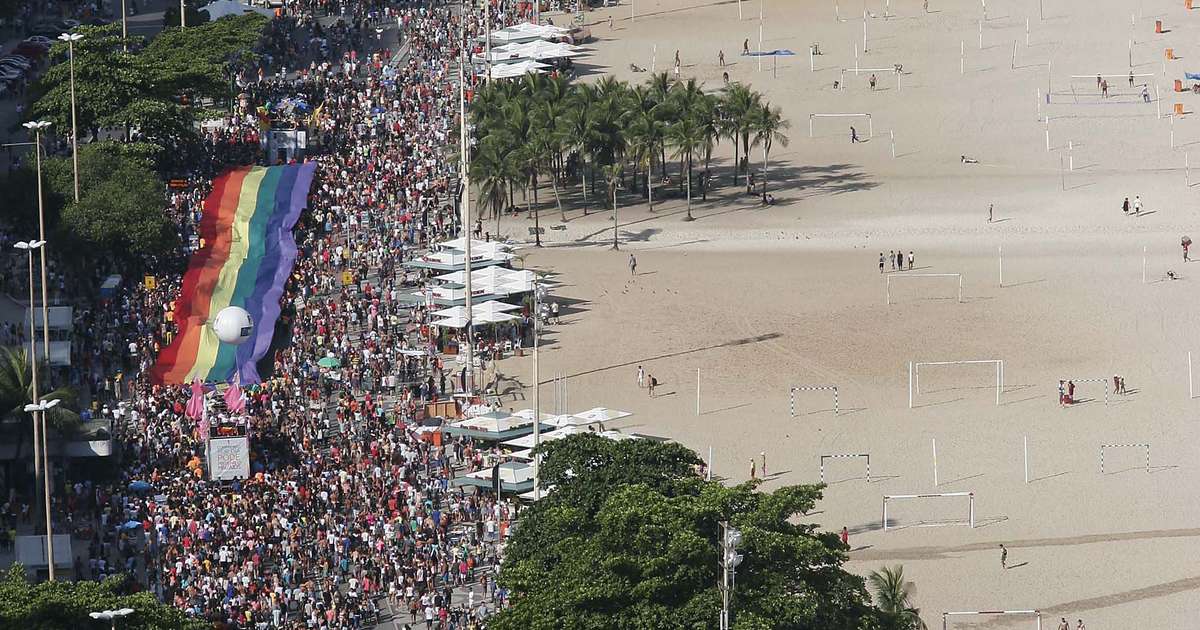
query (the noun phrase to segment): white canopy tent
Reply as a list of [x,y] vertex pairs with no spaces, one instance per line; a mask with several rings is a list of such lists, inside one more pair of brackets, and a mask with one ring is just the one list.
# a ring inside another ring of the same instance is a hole
[[494,433],[500,433],[532,425],[532,420],[515,416],[498,417],[500,414],[485,414],[485,415],[459,421],[452,424],[452,426],[461,428]]
[[[476,319],[500,315],[507,315],[508,311],[519,310],[520,306],[505,303],[494,300],[490,300],[479,304],[472,305],[472,311],[473,315]],[[448,308],[439,310],[432,313],[435,317],[465,317],[466,311],[465,307],[458,306]]]
[[242,4],[234,0],[214,0],[198,10],[208,12],[211,21],[215,21],[221,18],[229,16],[239,16],[249,12],[254,12],[271,18],[275,15],[270,9]]
[[[474,253],[483,252],[483,253],[506,252],[511,251],[512,245],[498,241],[488,241],[477,239],[471,239],[470,243]],[[466,241],[466,237],[460,237],[435,244],[435,247],[447,248],[461,251],[465,251]]]
[[630,412],[610,409],[602,407],[597,407],[574,415],[574,416],[585,421],[599,423],[608,422],[634,415]]
[[533,60],[518,61],[520,62],[495,65],[490,72],[493,79],[508,79],[521,77],[527,74],[533,73],[533,74],[545,72],[550,66]]
[[492,63],[502,62],[503,56],[507,57],[508,62],[514,62],[526,59],[537,60],[575,57],[583,54],[580,47],[564,43],[543,41],[539,40],[520,44],[511,44],[497,48],[492,53],[493,57]]
[[[541,433],[539,437],[540,442],[547,442],[559,440],[569,436],[581,433],[588,433],[586,429],[574,426],[568,426],[544,433]],[[529,449],[534,447],[535,443],[533,433],[516,439],[503,442],[502,445],[509,448]]]

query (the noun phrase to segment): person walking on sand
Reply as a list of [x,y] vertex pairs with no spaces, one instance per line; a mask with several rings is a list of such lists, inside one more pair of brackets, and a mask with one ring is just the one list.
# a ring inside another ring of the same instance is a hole
[[987,223],[992,223],[993,221],[993,208],[994,204],[989,204]]
[[1150,96],[1148,91],[1148,87],[1144,85],[1142,88],[1141,93],[1143,100],[1147,104],[1151,102]]
[[898,270],[904,270],[904,255],[902,250],[897,250],[896,255],[896,261]]
[[884,255],[880,251],[878,264],[879,266],[879,270],[880,274],[883,274],[885,265]]
[[1128,77],[1129,85],[1130,87],[1134,87],[1134,75],[1132,71],[1131,70]]
[[637,261],[635,257],[631,252],[628,263],[631,272],[631,276],[637,275],[636,274]]
[[720,50],[718,56],[719,66],[724,68],[725,64],[725,57],[723,51],[724,50]]
[[911,249],[908,255],[908,268],[910,271],[913,270],[915,263],[915,257],[914,253]]
[[749,40],[748,38],[744,40],[743,45],[743,51],[742,55],[745,56],[749,55],[750,51],[749,50]]
[[1108,98],[1108,85],[1106,79],[1101,82],[1101,86],[1102,96],[1104,98]]
[[768,474],[767,467],[765,451],[760,451],[761,469],[762,473],[764,477]]
[[1067,384],[1067,395],[1069,404],[1074,404],[1075,401],[1074,397],[1075,385],[1071,379]]
[[856,130],[854,126],[850,126],[851,142],[856,143],[860,142],[859,138],[858,138]]
[[1086,630],[1084,624],[1081,619],[1077,619],[1077,623],[1078,623],[1076,630]]
[[1057,630],[1070,630],[1069,622],[1066,621],[1064,616],[1058,626]]
[[1007,563],[1008,551],[1004,545],[1000,544],[999,546],[1001,551],[1001,565],[1003,569],[1007,569]]
[[874,91],[876,88],[877,79],[875,74],[873,72],[869,78],[869,85],[871,90]]
[[890,261],[892,271],[896,271],[895,256],[895,250],[890,250],[888,257]]
[[1142,203],[1140,199],[1140,195],[1135,195],[1134,206],[1134,214],[1140,216],[1142,208]]
[[649,397],[654,397],[654,392],[657,385],[657,379],[651,375],[649,375],[649,384],[648,391]]
[[1190,261],[1189,257],[1189,253],[1190,241],[1182,241],[1183,256],[1183,260],[1186,262]]
[[1096,81],[1097,89],[1100,89],[1102,84],[1102,79],[1101,75],[1097,74]]
[[756,471],[756,463],[754,458],[750,458],[750,476],[752,480],[757,478]]
[[1130,202],[1128,198],[1129,197],[1125,197],[1122,205],[1123,213],[1126,215],[1128,215],[1130,211]]
[[614,30],[614,19],[612,15],[610,15],[608,19],[609,26],[610,30]]
[[642,366],[640,364],[637,368],[637,385],[639,389],[643,388],[645,381],[645,372]]
[[840,539],[842,544],[845,548],[849,549],[848,536],[848,528],[844,526],[842,530],[840,535]]

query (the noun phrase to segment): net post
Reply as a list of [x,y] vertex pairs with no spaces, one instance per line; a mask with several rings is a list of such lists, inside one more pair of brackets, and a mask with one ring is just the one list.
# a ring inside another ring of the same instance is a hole
[[1024,463],[1025,483],[1028,484],[1029,482],[1029,467],[1028,444],[1028,437],[1023,435]]
[[812,138],[814,137],[813,124],[814,115],[810,114],[809,119],[809,137]]
[[1189,399],[1195,398],[1194,391],[1193,378],[1192,355],[1191,350],[1188,353],[1188,364],[1189,386]]
[[1148,474],[1150,471],[1150,445],[1146,443],[1145,447],[1146,451],[1146,470]]
[[932,438],[933,464],[933,470],[934,484],[935,488],[939,486],[937,464],[937,455],[936,438]]
[[789,406],[790,415],[793,419],[796,417],[795,408],[795,393],[796,389],[793,387],[789,393]]
[[888,500],[886,496],[883,499],[883,507],[882,526],[882,530],[886,532],[888,528],[887,525],[887,510]]
[[710,445],[708,448],[708,466],[706,470],[706,480],[711,482],[712,476],[713,450],[713,447]]
[[912,409],[913,405],[913,363],[911,360],[908,365],[908,398],[909,408]]
[[870,473],[870,457],[869,453],[865,454],[866,462],[867,483],[870,483],[871,474]]
[[960,273],[958,276],[958,303],[962,303],[962,277]]
[[835,416],[839,415],[839,394],[838,389],[835,385],[833,388],[834,402],[834,410]]
[[975,529],[975,514],[974,493],[970,493],[969,498],[969,510],[970,528]]
[[869,125],[869,137],[872,138],[874,137],[873,128],[873,117],[869,114],[867,114]]

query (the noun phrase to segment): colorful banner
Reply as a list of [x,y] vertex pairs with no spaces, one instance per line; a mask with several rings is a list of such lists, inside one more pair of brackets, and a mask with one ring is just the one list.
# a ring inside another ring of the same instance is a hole
[[[151,375],[154,383],[183,384],[198,378],[210,382],[228,381],[237,373],[242,383],[261,382],[255,364],[267,354],[280,310],[279,301],[296,259],[297,247],[291,232],[305,205],[316,163],[283,166],[234,168],[218,177],[204,205],[204,213],[197,230],[206,246],[193,254],[176,304],[175,321],[180,329],[170,345],[162,351]],[[249,340],[238,346],[221,343],[209,324],[223,308],[231,305],[243,307],[254,320],[254,332]]]

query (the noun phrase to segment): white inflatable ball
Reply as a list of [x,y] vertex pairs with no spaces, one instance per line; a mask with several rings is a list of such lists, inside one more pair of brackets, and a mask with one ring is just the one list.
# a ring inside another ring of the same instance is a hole
[[212,327],[217,336],[222,342],[233,345],[239,345],[249,340],[253,332],[254,323],[249,313],[243,308],[236,306],[230,306],[221,310],[212,322]]

